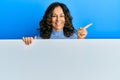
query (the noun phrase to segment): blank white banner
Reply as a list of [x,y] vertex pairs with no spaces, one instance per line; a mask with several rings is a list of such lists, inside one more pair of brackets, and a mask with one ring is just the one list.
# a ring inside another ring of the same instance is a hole
[[70,40],[60,39],[62,40],[56,39],[58,40],[34,40],[32,44],[28,46],[21,40],[0,40],[0,80],[120,80],[120,40],[118,39],[94,39],[74,40]]

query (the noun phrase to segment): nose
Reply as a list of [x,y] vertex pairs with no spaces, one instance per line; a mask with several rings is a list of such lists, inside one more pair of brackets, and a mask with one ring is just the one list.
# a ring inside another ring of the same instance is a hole
[[59,15],[58,17],[57,15],[57,21],[61,20],[60,19]]

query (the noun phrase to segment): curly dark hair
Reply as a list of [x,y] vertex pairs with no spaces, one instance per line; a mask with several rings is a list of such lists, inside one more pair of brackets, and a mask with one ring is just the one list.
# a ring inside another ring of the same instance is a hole
[[49,39],[51,35],[53,27],[52,29],[52,17],[53,11],[56,7],[60,6],[63,10],[65,17],[65,24],[63,30],[65,36],[68,37],[72,36],[75,32],[75,30],[72,23],[72,17],[69,10],[65,4],[59,2],[55,2],[51,4],[47,9],[44,15],[42,20],[41,20],[39,24],[40,26],[40,37],[44,39]]

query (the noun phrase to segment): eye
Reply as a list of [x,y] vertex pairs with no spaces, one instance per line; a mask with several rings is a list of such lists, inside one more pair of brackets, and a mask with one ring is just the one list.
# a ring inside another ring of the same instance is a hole
[[60,15],[60,17],[66,17],[64,15]]
[[58,17],[56,15],[52,15],[52,17]]

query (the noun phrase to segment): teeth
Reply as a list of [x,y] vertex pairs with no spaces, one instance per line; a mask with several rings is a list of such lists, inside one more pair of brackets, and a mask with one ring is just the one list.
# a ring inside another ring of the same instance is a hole
[[61,24],[62,23],[57,23],[55,24],[59,26]]

